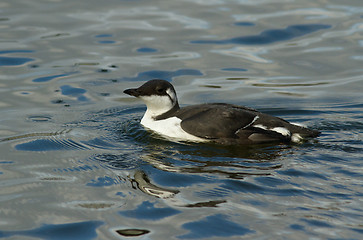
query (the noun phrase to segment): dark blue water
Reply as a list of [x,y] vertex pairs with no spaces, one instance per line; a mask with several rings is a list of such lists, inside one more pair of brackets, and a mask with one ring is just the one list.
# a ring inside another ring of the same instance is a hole
[[[289,26],[284,29],[271,29],[262,31],[260,34],[256,35],[248,36],[234,37],[229,39],[221,40],[197,40],[191,41],[191,43],[202,44],[238,44],[251,45],[270,44],[275,42],[291,40],[292,39],[303,36],[310,33],[324,29],[327,29],[331,27],[330,25],[318,24],[306,24],[304,25],[293,25]],[[234,25],[240,25],[238,22]],[[245,23],[241,25],[246,26]]]
[[103,223],[101,222],[93,221],[89,221],[89,222],[62,224],[55,225],[51,224],[45,224],[40,227],[36,229],[21,231],[4,231],[0,232],[0,238],[8,237],[12,237],[14,236],[18,238],[22,236],[26,236],[31,237],[43,239],[93,239],[97,237],[97,233],[96,233],[95,229]]
[[[363,234],[362,183],[363,124],[362,71],[362,9],[357,2],[347,2],[343,5],[305,0],[300,2],[288,1],[192,1],[172,2],[119,1],[79,3],[40,3],[36,1],[22,1],[6,4],[0,22],[2,33],[0,44],[0,238],[5,239],[309,239],[361,239]],[[227,146],[171,142],[143,128],[139,123],[146,108],[141,102],[121,93],[124,89],[138,86],[152,78],[162,78],[175,84],[181,106],[209,102],[226,102],[252,107],[266,113],[309,126],[322,132],[320,137],[299,144],[286,144],[250,146]]]

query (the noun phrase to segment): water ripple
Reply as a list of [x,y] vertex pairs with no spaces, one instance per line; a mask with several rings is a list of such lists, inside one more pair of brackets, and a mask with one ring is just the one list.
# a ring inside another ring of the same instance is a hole
[[237,44],[252,45],[256,45],[269,44],[282,41],[286,41],[295,38],[303,36],[323,29],[327,29],[331,27],[331,25],[321,24],[302,24],[300,25],[291,25],[283,29],[274,29],[266,30],[262,31],[259,35],[246,36],[227,39],[221,40],[197,40],[191,41],[191,43],[200,44]]
[[124,81],[147,81],[153,79],[162,79],[166,80],[171,81],[173,77],[182,76],[199,76],[203,75],[201,71],[194,69],[178,69],[180,70],[172,71],[166,71],[156,70],[143,72],[139,73],[136,77],[125,77],[121,79]]
[[[0,66],[19,66],[24,64],[28,62],[34,61],[35,59],[27,57],[14,57],[0,56],[0,62]],[[0,51],[0,55],[2,54],[6,54],[21,53],[30,53],[35,51],[29,50],[3,50],[5,51]]]
[[226,238],[235,236],[239,236],[239,237],[250,234],[256,232],[246,227],[247,224],[239,224],[235,222],[229,220],[229,217],[223,214],[214,214],[216,215],[211,215],[198,220],[195,220],[191,222],[185,223],[182,227],[189,230],[189,233],[177,237],[183,239],[191,239],[208,238],[219,237]]
[[68,73],[52,75],[49,76],[39,77],[32,80],[34,82],[40,83],[44,82],[48,82],[54,79],[58,79],[60,78],[69,76],[78,72],[71,72],[73,73]]
[[[163,19],[163,21],[178,23],[183,24],[186,29],[205,29],[209,27],[209,23],[201,19],[191,17],[186,15],[182,15],[174,12],[160,10],[160,8],[152,6],[148,6],[146,7],[128,8],[118,7],[114,9],[107,10],[106,12],[98,11],[97,12],[91,11],[85,11],[81,13],[77,12],[77,14],[70,13],[69,16],[76,19],[80,19],[93,22],[96,15],[101,21],[101,25],[95,28],[101,29],[106,26],[109,28],[115,28],[134,29],[152,31],[165,31],[169,28],[161,26],[158,26],[157,23],[153,24],[151,19]],[[138,17],[144,18],[149,17],[149,21],[134,19]]]
[[23,143],[20,143],[15,146],[15,149],[25,151],[46,151],[65,150],[82,150],[91,149],[87,146],[82,144],[71,139],[61,139],[51,138],[49,139],[38,139]]
[[[1,38],[0,60],[1,70],[0,93],[0,151],[2,155],[0,174],[0,211],[5,217],[0,220],[3,227],[0,238],[32,238],[107,239],[137,236],[144,238],[167,239],[171,236],[182,239],[210,238],[291,239],[360,239],[362,232],[362,154],[363,124],[361,84],[362,80],[362,23],[363,9],[358,0],[335,4],[328,1],[245,0],[117,1],[89,1],[86,5],[78,1],[50,1],[20,0],[1,3],[5,10],[0,18]],[[172,142],[145,129],[139,124],[146,106],[122,94],[122,90],[152,78],[164,78],[176,84],[181,102],[192,104],[206,102],[227,102],[250,106],[279,117],[319,129],[323,134],[316,139],[300,144],[238,147]]]
[[274,18],[278,17],[291,16],[305,16],[305,19],[316,19],[339,18],[347,17],[351,14],[346,12],[340,11],[334,11],[321,8],[310,8],[306,9],[302,8],[303,9],[291,9],[283,11],[278,11],[270,13],[254,14],[237,14],[233,15],[234,19],[237,21],[259,21],[263,19]]
[[82,239],[89,240],[93,239],[97,236],[96,229],[105,222],[99,221],[85,221],[83,222],[79,222],[60,224],[45,224],[37,228],[32,229],[28,230],[12,231],[0,231],[0,237],[25,236],[35,238],[50,239],[48,238],[59,239]]

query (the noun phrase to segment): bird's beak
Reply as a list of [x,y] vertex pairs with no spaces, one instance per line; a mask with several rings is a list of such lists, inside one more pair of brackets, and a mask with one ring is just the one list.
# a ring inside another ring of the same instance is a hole
[[137,90],[139,89],[128,89],[124,90],[124,93],[130,95],[130,96],[139,97],[140,95],[139,91]]

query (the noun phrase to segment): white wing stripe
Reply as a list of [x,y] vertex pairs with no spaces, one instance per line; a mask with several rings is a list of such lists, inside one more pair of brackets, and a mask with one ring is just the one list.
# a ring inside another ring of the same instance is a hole
[[255,121],[258,121],[256,120],[260,117],[259,116],[255,116],[254,118],[250,123],[243,127],[239,129],[234,133],[237,134],[238,134],[239,131],[243,129],[247,128],[252,125]]

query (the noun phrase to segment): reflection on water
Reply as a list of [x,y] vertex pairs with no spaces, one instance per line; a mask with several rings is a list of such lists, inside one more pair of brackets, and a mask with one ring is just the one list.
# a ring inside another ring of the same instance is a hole
[[[210,211],[202,210],[203,214],[200,218],[184,222],[181,227],[189,233],[179,234],[179,238],[199,238],[200,235],[226,237],[256,234],[256,229],[248,224],[239,224],[232,212],[244,211],[258,215],[263,219],[275,218],[279,214],[279,210],[285,203],[271,203],[269,199],[303,198],[292,209],[298,208],[297,214],[301,220],[296,224],[291,225],[292,229],[306,225],[313,226],[327,223],[328,219],[316,222],[315,216],[311,219],[304,217],[306,207],[302,210],[297,206],[308,199],[319,199],[326,202],[333,198],[348,199],[357,194],[350,190],[341,191],[342,186],[336,184],[325,190],[320,189],[319,184],[327,184],[332,180],[330,176],[313,168],[324,162],[328,151],[337,153],[341,152],[361,154],[363,149],[354,146],[362,143],[359,139],[346,141],[326,140],[332,132],[343,131],[359,131],[361,124],[353,120],[344,122],[336,121],[321,122],[318,128],[324,133],[319,140],[298,145],[234,146],[221,146],[209,144],[172,143],[143,129],[139,122],[144,108],[134,108],[114,107],[98,111],[90,112],[81,119],[63,124],[67,129],[52,133],[32,133],[1,139],[4,143],[8,142],[13,143],[15,149],[22,151],[45,152],[54,151],[86,152],[87,162],[80,161],[72,166],[54,169],[58,176],[41,177],[43,181],[67,182],[68,178],[58,177],[65,174],[86,173],[92,176],[84,185],[93,188],[115,188],[116,197],[127,200],[127,192],[131,191],[136,201],[118,209],[119,201],[69,201],[63,206],[74,209],[87,209],[109,211],[117,208],[119,217],[143,221],[145,228],[136,228],[137,224],[129,225],[135,228],[114,227],[112,231],[122,236],[150,234],[151,227],[148,222],[178,219],[190,209],[214,209]],[[270,108],[261,110],[273,115],[310,117],[326,114],[326,111],[302,111]],[[343,160],[336,157],[330,164],[334,173],[348,177],[360,175],[356,172],[347,170],[336,164]],[[34,114],[27,117],[30,122],[45,124],[56,120],[55,116]],[[22,235],[27,236],[35,236],[38,229],[28,231],[12,232],[3,232],[4,236]],[[348,104],[343,107],[353,113],[359,113],[360,104]],[[116,176],[92,174],[104,169],[111,169]],[[291,159],[298,159],[303,156],[303,165],[298,161],[291,168]],[[214,226],[223,226],[223,230],[216,230]],[[335,106],[331,111],[333,112],[341,106]],[[40,232],[48,231],[41,227]],[[290,179],[296,179],[292,185]],[[156,201],[161,198],[164,202]]]
[[[88,1],[86,5],[79,1],[49,1],[20,0],[1,3],[0,70],[0,238],[79,239],[117,239],[122,238],[171,239],[262,239],[268,237],[272,239],[362,239],[362,178],[361,168],[363,132],[362,116],[362,22],[363,10],[358,1],[334,3],[322,0],[282,1],[189,1]],[[249,106],[270,114],[320,130],[322,134],[316,140],[297,145],[227,146],[170,142],[142,128],[139,122],[145,109],[141,103],[122,94],[122,90],[153,78],[162,78],[172,82],[177,89],[180,102],[186,105],[209,102],[225,102]]]
[[219,237],[226,238],[234,236],[238,236],[241,237],[245,235],[255,233],[255,231],[249,229],[235,222],[230,221],[227,215],[219,214],[209,216],[203,219],[195,221],[190,222],[183,225],[182,227],[190,231],[188,233],[177,237],[184,239],[195,239],[215,237]]
[[259,35],[238,37],[222,40],[197,40],[191,41],[191,43],[202,44],[239,44],[252,45],[269,44],[274,43],[280,41],[284,41],[303,36],[310,33],[323,29],[327,29],[331,27],[330,25],[318,24],[306,24],[304,25],[291,25],[284,29],[273,29],[262,31]]
[[72,74],[73,73],[68,73],[66,74],[60,74],[48,76],[42,77],[38,77],[32,80],[34,82],[40,83],[41,82],[46,82],[50,81],[54,79],[58,79],[59,78],[68,76]]
[[148,153],[142,156],[142,160],[150,164],[156,168],[164,171],[185,173],[204,174],[215,174],[222,175],[228,178],[242,179],[246,176],[251,175],[269,175],[269,171],[272,171],[281,167],[281,163],[275,162],[273,161],[274,157],[281,156],[279,152],[278,148],[271,149],[259,147],[255,149],[246,147],[245,149],[236,147],[229,148],[225,148],[213,146],[185,146],[181,145],[177,146],[173,149],[167,146],[163,149],[159,149],[160,145],[158,147],[154,147],[152,152],[148,151]]
[[16,236],[25,236],[29,237],[45,239],[49,239],[50,236],[54,236],[55,239],[94,239],[97,235],[96,230],[100,225],[105,224],[101,221],[87,221],[89,222],[84,222],[64,224],[46,224],[36,229],[20,231],[0,231],[0,238],[6,238]]
[[[16,57],[0,56],[0,66],[17,66],[22,65],[28,62],[34,61],[34,59],[25,57]],[[34,52],[31,50],[3,50],[5,51],[0,51],[0,55],[6,55],[20,53],[29,53]]]
[[136,171],[134,175],[134,179],[131,180],[131,182],[135,182],[137,186],[137,188],[141,190],[143,192],[150,195],[161,198],[168,198],[172,197],[180,191],[176,190],[171,190],[159,187],[150,183],[150,181],[145,173],[141,171]]
[[199,70],[193,69],[178,69],[180,70],[172,71],[164,71],[156,70],[144,72],[139,73],[136,77],[132,78],[124,78],[121,80],[126,81],[147,81],[151,79],[155,79],[157,78],[172,81],[170,80],[174,77],[181,76],[199,76],[203,75]]
[[116,230],[116,231],[119,235],[127,237],[131,237],[140,236],[146,234],[150,232],[149,230],[139,229],[123,229],[121,230]]

